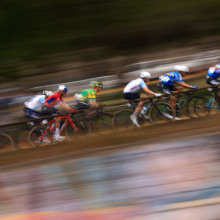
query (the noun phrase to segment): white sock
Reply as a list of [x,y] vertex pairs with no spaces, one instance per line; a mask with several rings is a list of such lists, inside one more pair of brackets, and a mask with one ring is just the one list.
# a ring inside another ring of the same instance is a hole
[[58,137],[59,135],[59,128],[56,128],[55,131],[55,137]]

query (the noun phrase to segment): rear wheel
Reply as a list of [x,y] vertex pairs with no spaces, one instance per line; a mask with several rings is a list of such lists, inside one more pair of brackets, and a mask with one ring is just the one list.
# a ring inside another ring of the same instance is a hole
[[112,119],[112,122],[113,126],[115,129],[126,128],[133,126],[133,124],[130,118],[130,117],[133,113],[133,111],[129,109],[124,109],[120,110],[116,112],[115,113]]
[[186,115],[192,119],[198,118],[198,116],[195,111],[194,104],[195,106],[195,102],[197,98],[198,97],[192,97],[186,104]]
[[173,122],[175,118],[175,111],[172,106],[167,103],[163,102],[157,102],[159,103],[155,103],[155,105],[152,105],[149,111],[149,119],[151,123],[151,124],[155,125],[162,124],[169,122]]
[[0,133],[0,152],[6,152],[13,151],[14,147],[14,142],[12,138],[8,135],[4,133]]
[[36,147],[48,145],[52,144],[53,140],[53,134],[50,130],[47,125],[38,125],[40,126],[36,126],[30,130],[28,137],[28,141],[32,147]]
[[204,117],[209,115],[210,113],[210,107],[207,106],[208,100],[208,99],[204,97],[201,97],[197,99],[194,102],[194,110],[197,116],[200,117]]

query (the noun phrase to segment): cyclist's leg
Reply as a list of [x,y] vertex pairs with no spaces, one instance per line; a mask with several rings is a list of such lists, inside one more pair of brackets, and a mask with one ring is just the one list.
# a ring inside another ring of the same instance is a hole
[[[53,135],[54,140],[57,141],[61,141],[62,138],[62,141],[65,137],[60,136],[60,123],[61,119],[60,117],[56,117],[54,118],[55,122],[54,125],[55,131]],[[42,108],[42,112],[44,116],[48,116],[50,115],[52,116],[57,114],[58,113],[58,109],[57,109],[53,107],[51,107],[43,106]]]
[[[171,104],[175,111],[176,110],[178,109],[176,109],[177,105],[177,97],[176,96],[172,96],[171,99]],[[177,91],[178,93],[182,93],[183,91],[183,87],[181,86],[172,86],[174,87],[170,89],[172,89],[172,91]]]
[[169,103],[175,110],[176,104],[176,97],[174,96],[172,96],[172,91],[174,91],[174,86],[170,85],[167,85],[161,82],[157,84],[157,88],[158,90],[166,95],[167,95],[171,96],[169,102]]
[[92,108],[90,108],[89,103],[80,101],[77,101],[76,108],[79,110],[83,110],[85,111],[85,115],[86,119],[90,119],[90,117],[94,115],[95,112],[96,114],[96,109]]
[[[140,112],[143,107],[143,102],[145,101],[140,101],[136,107],[134,112],[130,117],[133,123],[138,127],[140,127],[140,125],[138,123],[138,118],[139,112]],[[135,100],[140,98],[140,95],[136,93],[124,93],[124,98],[128,100],[131,103],[135,101]],[[141,107],[142,105],[142,108]]]

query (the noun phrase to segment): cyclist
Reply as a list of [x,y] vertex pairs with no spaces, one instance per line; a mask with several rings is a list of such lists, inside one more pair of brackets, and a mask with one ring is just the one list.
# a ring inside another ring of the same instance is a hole
[[77,103],[76,102],[76,107],[79,109],[88,109],[92,110],[87,113],[87,117],[88,117],[94,113],[95,113],[96,110],[94,109],[98,108],[98,104],[96,101],[96,95],[102,91],[103,87],[103,83],[96,81],[91,81],[90,84],[91,88],[90,89],[86,89],[82,90],[78,93],[76,93],[74,97]]
[[[209,85],[218,86],[220,85],[220,81],[217,79],[220,75],[220,63],[217,64],[213,66],[208,69],[206,77],[206,81]],[[220,88],[218,88],[218,97],[220,97]]]
[[[123,91],[124,97],[125,99],[129,100],[130,103],[140,98],[139,90],[143,89],[143,91],[149,94],[158,97],[162,95],[159,93],[155,93],[152,91],[147,87],[147,83],[150,81],[151,75],[149,72],[143,71],[140,74],[140,78],[138,78],[129,82],[125,87]],[[142,110],[145,99],[146,98],[141,98],[137,106],[136,107],[134,112],[130,117],[134,125],[138,126],[136,127],[141,127],[139,124],[137,119],[140,112]]]
[[[58,103],[60,106],[60,107],[69,112],[74,112],[75,110],[70,108],[63,100],[63,97],[65,97],[67,93],[68,90],[66,86],[64,85],[59,85],[57,90],[58,91],[54,93],[45,100],[42,107],[42,111],[43,115],[54,115],[60,113],[56,107],[55,107]],[[64,136],[60,136],[59,132],[60,128],[60,122],[61,118],[59,117],[55,117],[55,130],[53,138],[56,141],[62,141],[66,138]]]
[[[26,117],[32,119],[38,119],[42,117],[43,115],[41,109],[46,98],[53,94],[53,92],[52,91],[44,90],[42,95],[36,95],[30,99],[30,100],[24,103],[24,107],[23,111]],[[27,124],[34,126],[37,123],[35,122],[40,122],[41,120],[36,120],[34,123],[34,121],[27,122]],[[41,122],[45,123],[47,122],[47,120]]]
[[[183,87],[187,88],[196,89],[197,89],[197,86],[188,84],[183,81],[182,77],[187,76],[185,75],[189,72],[189,68],[187,66],[179,65],[175,65],[174,68],[175,72],[169,72],[159,77],[159,81],[160,81],[157,85],[158,90],[168,95],[171,95],[172,91],[176,91],[181,92],[183,91]],[[175,110],[176,110],[176,102],[177,100],[175,96],[171,96],[170,101],[170,103]],[[175,119],[180,119],[178,118],[177,118]]]

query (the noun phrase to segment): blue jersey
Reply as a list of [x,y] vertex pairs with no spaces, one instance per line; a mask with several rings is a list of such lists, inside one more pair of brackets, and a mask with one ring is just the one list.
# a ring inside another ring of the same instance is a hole
[[183,80],[181,74],[178,72],[171,72],[167,73],[159,77],[159,80],[163,83],[167,85],[174,85],[175,82],[183,82]]
[[220,63],[218,64],[216,64],[216,65],[209,68],[207,72],[207,75],[213,77],[214,78],[218,78],[220,75],[219,76],[220,72]]

